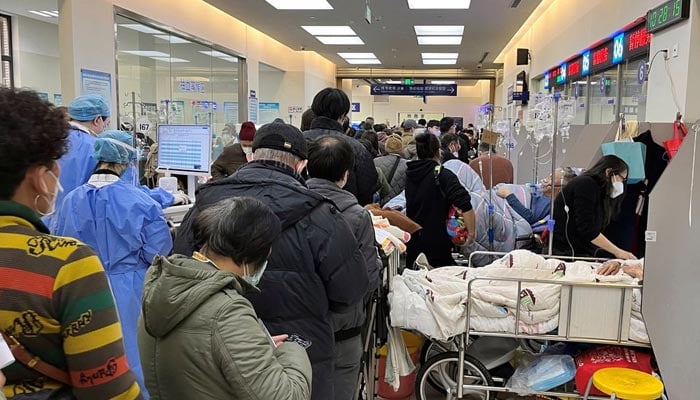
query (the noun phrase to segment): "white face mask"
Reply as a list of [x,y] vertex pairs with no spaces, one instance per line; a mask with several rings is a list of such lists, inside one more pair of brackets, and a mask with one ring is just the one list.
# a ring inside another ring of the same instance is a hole
[[[266,260],[265,262],[255,274],[251,275],[247,275],[243,277],[244,280],[253,286],[257,287],[267,266],[268,262]],[[248,273],[248,268],[246,265],[246,273]]]
[[624,186],[623,182],[612,182],[612,184],[613,188],[611,194],[610,192],[610,197],[614,199],[618,197],[624,193]]
[[[58,194],[64,190],[58,178],[49,170],[48,173],[54,178],[56,182],[54,188],[53,196],[50,198],[44,195],[38,195],[35,199],[35,211],[42,216],[48,216],[54,214],[56,210],[56,203]],[[37,202],[40,197],[43,197],[49,205],[49,209],[43,213],[38,207]],[[43,180],[41,183],[44,191],[48,192],[48,186]]]

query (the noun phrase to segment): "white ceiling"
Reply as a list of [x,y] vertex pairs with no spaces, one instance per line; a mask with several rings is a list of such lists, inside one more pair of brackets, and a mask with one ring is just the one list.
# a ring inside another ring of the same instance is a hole
[[58,0],[0,0],[0,10],[11,14],[24,16],[35,19],[40,21],[58,24],[58,18],[45,18],[28,12],[29,10],[42,11],[53,11],[58,10]]
[[[335,9],[312,11],[277,10],[263,0],[204,0],[209,3],[276,39],[293,49],[303,48],[318,52],[342,68],[350,65],[335,53],[342,52],[373,52],[382,63],[381,68],[431,68],[422,64],[420,52],[460,52],[456,67],[474,69],[485,53],[489,52],[483,68],[495,67],[491,63],[503,49],[542,0],[522,0],[517,8],[511,8],[512,0],[472,0],[470,10],[409,10],[406,0],[368,0],[374,23],[369,24],[364,20],[366,0],[327,0]],[[413,25],[465,25],[462,44],[458,46],[418,46]],[[359,36],[366,45],[324,45],[300,27],[308,25],[349,25]]]

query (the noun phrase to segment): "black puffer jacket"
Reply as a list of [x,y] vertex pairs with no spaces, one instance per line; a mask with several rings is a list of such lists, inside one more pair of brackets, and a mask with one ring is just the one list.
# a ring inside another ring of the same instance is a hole
[[331,317],[331,309],[341,311],[362,301],[369,284],[367,269],[352,231],[332,202],[309,190],[298,175],[288,166],[267,161],[255,161],[244,166],[233,176],[204,186],[197,194],[197,201],[184,220],[179,230],[175,244],[175,252],[190,256],[195,248],[192,229],[192,223],[200,211],[223,199],[239,196],[253,197],[268,205],[281,220],[283,231],[274,243],[268,265],[259,285],[262,293],[249,297],[255,310],[272,334],[297,334],[313,342],[308,351],[313,370],[313,383],[312,400],[334,399],[332,380],[334,360],[334,330]]
[[373,162],[373,158],[366,148],[356,139],[350,138],[343,133],[341,123],[326,117],[318,117],[313,120],[310,130],[303,133],[305,138],[309,141],[313,141],[323,136],[334,135],[338,135],[346,138],[353,148],[355,155],[355,164],[354,168],[349,175],[347,184],[344,189],[355,195],[360,205],[364,206],[373,202],[373,195],[378,189],[378,175]]

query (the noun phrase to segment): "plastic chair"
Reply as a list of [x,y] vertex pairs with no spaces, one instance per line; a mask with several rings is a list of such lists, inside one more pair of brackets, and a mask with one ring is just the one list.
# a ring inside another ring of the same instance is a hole
[[584,396],[584,400],[588,399],[590,392],[592,386],[614,399],[627,400],[656,400],[660,398],[665,400],[664,389],[663,383],[657,378],[649,374],[636,370],[624,368],[605,368],[595,372],[589,381]]

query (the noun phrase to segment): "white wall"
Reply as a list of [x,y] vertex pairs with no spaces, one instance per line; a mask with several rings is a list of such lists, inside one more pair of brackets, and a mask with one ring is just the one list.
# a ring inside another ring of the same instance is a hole
[[[362,85],[353,88],[352,101],[360,103],[360,112],[352,115],[353,121],[364,120],[366,116],[373,116],[376,123],[386,123],[390,125],[399,124],[398,113],[403,112],[443,113],[447,116],[456,117],[463,117],[465,124],[473,122],[479,106],[489,101],[489,81],[480,81],[474,86],[458,86],[457,97],[440,96],[432,97],[427,97],[427,104],[424,104],[422,99],[409,96],[370,96],[370,86]],[[381,98],[380,102],[376,102],[377,97]],[[382,102],[385,98],[388,102]]]
[[58,44],[58,29],[57,25],[21,16],[14,16],[11,23],[16,27],[16,34],[13,38],[15,85],[19,87],[24,87],[49,94],[49,101],[53,101],[53,94],[61,94],[60,68]]

